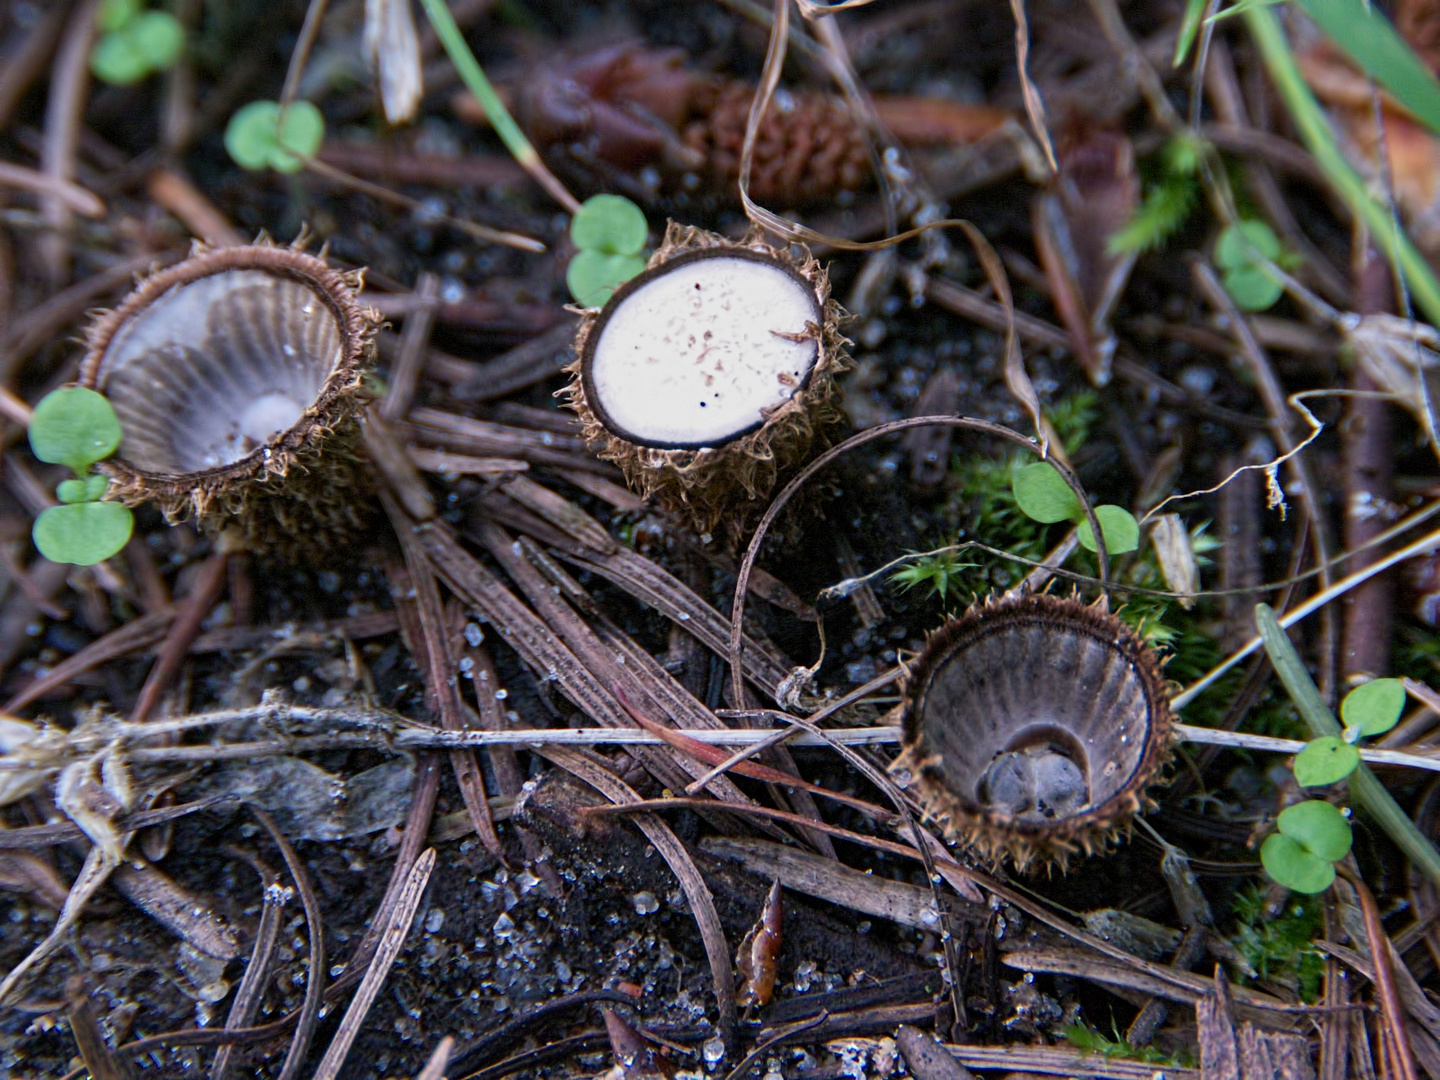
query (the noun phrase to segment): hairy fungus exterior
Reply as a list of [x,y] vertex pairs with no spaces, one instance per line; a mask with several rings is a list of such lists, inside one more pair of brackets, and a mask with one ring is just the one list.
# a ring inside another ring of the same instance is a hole
[[357,452],[357,415],[365,403],[362,381],[372,357],[378,316],[357,303],[363,271],[336,272],[321,258],[263,241],[250,245],[209,249],[199,245],[185,261],[143,279],[118,308],[103,315],[91,328],[78,382],[107,395],[125,433],[117,456],[99,466],[111,477],[111,496],[131,506],[154,502],[171,522],[192,516],[209,530],[237,524],[254,550],[294,554],[321,550],[360,525],[364,473]]
[[[836,377],[849,364],[837,326],[841,311],[830,297],[828,276],[815,259],[769,247],[755,231],[740,242],[672,222],[645,272],[620,287],[602,309],[585,312],[579,329],[567,398],[581,419],[586,439],[599,456],[620,466],[632,488],[687,518],[699,533],[713,532],[723,521],[733,539],[784,471],[803,460],[822,429],[838,419]],[[727,284],[727,266],[750,274],[743,286]],[[697,314],[703,296],[727,297],[727,301]],[[710,418],[725,409],[729,430]],[[729,407],[743,396],[745,410]]]
[[980,603],[936,631],[908,673],[904,689],[903,752],[891,768],[911,771],[911,787],[949,839],[969,843],[988,858],[1010,858],[1021,871],[1033,864],[1065,865],[1072,854],[1099,851],[1126,829],[1167,760],[1172,718],[1159,661],[1151,649],[1105,608],[1042,594]]

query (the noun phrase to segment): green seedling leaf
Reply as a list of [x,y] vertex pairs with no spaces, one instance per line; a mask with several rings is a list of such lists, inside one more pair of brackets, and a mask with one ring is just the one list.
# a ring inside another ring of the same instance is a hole
[[56,497],[63,504],[71,504],[91,501],[88,496],[86,479],[70,479],[61,482],[56,488]]
[[[1095,507],[1095,515],[1100,525],[1106,546],[1107,554],[1112,556],[1136,550],[1139,545],[1140,530],[1137,520],[1127,510],[1115,505],[1108,504]],[[1078,540],[1085,549],[1092,552],[1097,551],[1089,520],[1082,518],[1078,522]]]
[[258,101],[247,104],[232,116],[225,133],[225,145],[234,160],[244,168],[254,171],[268,167],[284,173],[298,172],[318,150],[324,135],[324,119],[318,108],[308,101],[296,101],[284,112],[283,123],[279,103],[271,101]]
[[1012,481],[1012,491],[1021,510],[1033,520],[1044,523],[1072,520],[1082,512],[1076,496],[1059,472],[1048,462],[1041,461],[1030,464],[1016,471]]
[[123,29],[130,24],[141,11],[141,0],[103,0],[96,17],[96,26],[103,34]]
[[152,71],[152,67],[127,34],[118,31],[103,35],[97,42],[91,54],[90,61],[91,70],[98,79],[112,85],[123,86],[132,85],[142,80]]
[[93,565],[118,553],[128,541],[133,531],[133,516],[128,508],[115,502],[81,502],[48,508],[41,513],[34,523],[32,535],[37,548],[43,556],[54,562],[82,565]]
[[1225,270],[1232,270],[1255,265],[1256,254],[1273,262],[1280,254],[1280,242],[1267,223],[1251,218],[1226,227],[1216,242],[1214,260],[1217,266]]
[[86,477],[84,481],[85,487],[85,501],[97,501],[103,497],[110,484],[109,478],[97,473]]
[[156,71],[169,68],[177,61],[184,46],[185,34],[181,23],[170,14],[158,11],[140,13],[138,5],[130,5],[107,29],[97,42],[91,54],[91,69],[100,80],[117,85],[132,85]]
[[1270,7],[1282,2],[1284,0],[1237,0],[1229,6],[1217,12],[1204,21],[1213,24],[1236,15],[1240,15],[1253,8]]
[[1360,736],[1373,736],[1383,734],[1394,727],[1402,714],[1406,698],[1405,686],[1399,679],[1383,678],[1372,680],[1358,687],[1345,696],[1341,704],[1341,718],[1348,728],[1355,728]]
[[1335,878],[1334,864],[1317,856],[1288,836],[1276,833],[1266,838],[1261,849],[1261,859],[1267,874],[1278,883],[1297,892],[1315,894],[1322,892],[1332,884]]
[[1190,51],[1202,22],[1207,4],[1207,0],[1187,0],[1186,7],[1177,41],[1173,64],[1177,68],[1184,63]]
[[567,270],[567,284],[574,299],[584,307],[597,307],[603,305],[618,287],[644,270],[646,261],[639,256],[608,254],[593,250],[580,250],[572,259]]
[[184,29],[178,20],[167,12],[151,11],[143,14],[130,25],[125,32],[136,50],[149,64],[152,70],[166,70],[179,59],[185,40]]
[[1255,265],[1225,271],[1222,280],[1223,287],[1240,309],[1247,311],[1263,311],[1272,306],[1280,297],[1284,287],[1262,267]]
[[85,388],[71,387],[54,391],[39,402],[35,408],[29,430],[30,443],[35,456],[43,462],[64,464],[83,477],[93,464],[111,455],[119,446],[122,435],[120,424],[112,406],[101,394]]
[[1330,803],[1323,800],[1308,800],[1289,807],[1280,814],[1277,823],[1280,834],[1294,840],[1316,857],[1332,862],[1342,860],[1350,851],[1353,837],[1350,824],[1342,812]]
[[643,249],[648,233],[648,225],[641,209],[628,199],[618,195],[600,194],[586,200],[572,219],[570,230],[571,240],[580,251],[593,251],[611,255],[636,255]]
[[1324,736],[1311,740],[1295,758],[1293,769],[1296,780],[1301,786],[1308,787],[1324,786],[1335,783],[1349,776],[1360,765],[1359,751],[1341,738],[1333,736]]

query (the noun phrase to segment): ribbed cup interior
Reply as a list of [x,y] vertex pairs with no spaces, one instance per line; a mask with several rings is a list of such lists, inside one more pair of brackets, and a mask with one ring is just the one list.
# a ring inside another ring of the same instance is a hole
[[1110,642],[1076,625],[1029,617],[996,619],[998,625],[965,638],[935,669],[918,703],[925,754],[940,753],[947,785],[959,798],[980,807],[979,780],[999,755],[1042,743],[1072,759],[1088,781],[1089,805],[1101,804],[1119,792],[1135,773],[1146,747],[1151,712],[1142,681],[1130,659]]
[[100,362],[95,382],[116,409],[124,434],[119,456],[135,468],[157,475],[180,475],[199,472],[235,463],[298,424],[342,359],[342,330],[330,306],[312,289],[299,281],[256,270],[229,270],[174,287],[134,316],[114,335]]

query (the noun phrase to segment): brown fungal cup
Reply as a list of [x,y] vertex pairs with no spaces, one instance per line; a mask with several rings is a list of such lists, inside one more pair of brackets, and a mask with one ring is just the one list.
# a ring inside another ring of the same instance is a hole
[[236,523],[256,550],[317,549],[360,524],[357,494],[363,479],[354,450],[357,415],[365,401],[361,382],[372,353],[378,318],[356,301],[362,273],[334,271],[321,259],[295,248],[265,243],[195,251],[187,260],[142,280],[121,305],[92,326],[78,382],[107,396],[120,419],[124,437],[117,456],[100,467],[111,476],[113,496],[130,505],[153,501],[171,521],[194,515],[208,529]]
[[912,771],[912,784],[928,813],[940,822],[948,838],[970,843],[989,858],[1010,857],[1021,871],[1034,862],[1063,865],[1076,851],[1094,852],[1126,828],[1167,758],[1172,716],[1155,652],[1104,608],[1042,594],[982,603],[938,629],[912,667],[905,685],[903,752],[892,768]]
[[837,327],[840,311],[829,295],[828,276],[812,257],[795,258],[764,243],[755,232],[739,244],[703,230],[673,224],[643,273],[620,287],[602,309],[587,312],[581,322],[567,395],[583,423],[585,436],[600,457],[618,463],[632,487],[689,520],[699,533],[711,532],[723,521],[733,539],[773,486],[779,473],[803,459],[820,429],[837,419],[835,377],[848,363]]

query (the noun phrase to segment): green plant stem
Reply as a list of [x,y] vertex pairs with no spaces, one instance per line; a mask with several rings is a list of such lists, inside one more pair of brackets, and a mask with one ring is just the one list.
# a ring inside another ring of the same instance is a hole
[[579,211],[581,205],[545,165],[534,148],[503,104],[468,45],[443,0],[421,0],[429,20],[466,86],[482,106],[493,128],[514,158],[543,188],[573,215]]
[[[1269,658],[1313,737],[1342,736],[1341,725],[1327,706],[1272,609],[1260,603],[1255,610],[1257,627]],[[1370,769],[1362,763],[1348,781],[1353,802],[1377,821],[1417,869],[1433,882],[1440,884],[1440,854],[1404,812]]]
[[1343,156],[1327,118],[1306,84],[1275,13],[1266,5],[1246,8],[1244,15],[1250,31],[1306,145],[1341,196],[1367,225],[1374,242],[1383,249],[1399,275],[1405,280],[1430,323],[1440,325],[1440,282],[1386,209],[1372,198],[1362,177]]
[[1366,72],[1371,75],[1423,124],[1440,135],[1440,85],[1422,61],[1398,33],[1389,19],[1367,0],[1299,0],[1300,7]]

